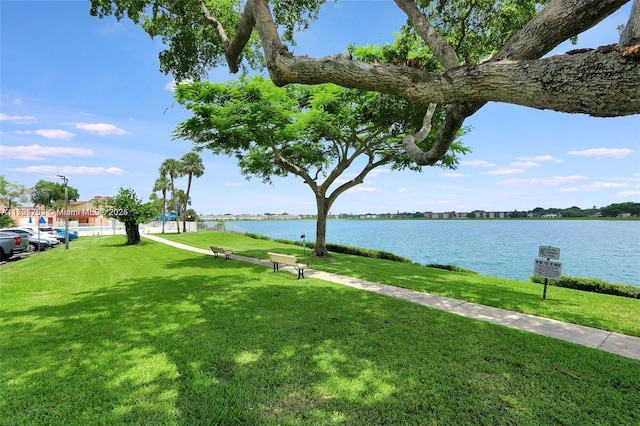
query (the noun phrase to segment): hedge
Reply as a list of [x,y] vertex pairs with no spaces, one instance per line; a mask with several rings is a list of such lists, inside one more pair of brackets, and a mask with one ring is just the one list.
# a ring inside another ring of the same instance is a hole
[[[549,279],[547,284],[556,286],[598,293],[607,294],[625,297],[640,299],[640,287],[636,286],[621,284],[610,283],[597,278],[583,278],[567,276],[563,276],[559,281]],[[538,283],[544,283],[544,277],[532,276],[531,281]]]

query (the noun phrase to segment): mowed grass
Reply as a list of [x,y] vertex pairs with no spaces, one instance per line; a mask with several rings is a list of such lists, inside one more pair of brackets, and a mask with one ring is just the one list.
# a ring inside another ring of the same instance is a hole
[[[495,424],[605,424],[628,425],[640,423],[640,362],[593,349],[445,313],[414,304],[313,279],[297,280],[295,275],[257,265],[188,252],[145,240],[138,246],[125,246],[123,236],[83,238],[73,242],[69,250],[55,249],[0,267],[0,424],[21,425],[151,424],[155,425],[212,424],[264,425],[333,424],[358,425]],[[214,243],[247,253],[285,248],[274,242],[243,239],[226,235]]]
[[640,336],[640,299],[634,299],[548,286],[546,300],[542,299],[543,285],[527,281],[521,281],[431,268],[416,264],[396,262],[334,253],[328,258],[311,257],[311,251],[300,246],[267,240],[257,240],[238,234],[214,232],[200,232],[183,234],[163,234],[164,238],[209,250],[209,244],[227,246],[239,254],[264,259],[268,259],[266,251],[274,251],[294,255],[307,260],[312,268],[428,293],[440,295],[529,314],[545,317],[634,336]]

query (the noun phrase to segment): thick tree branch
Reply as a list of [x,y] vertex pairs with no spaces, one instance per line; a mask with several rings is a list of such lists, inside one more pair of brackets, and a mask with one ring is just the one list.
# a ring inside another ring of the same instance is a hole
[[417,32],[433,53],[445,69],[457,67],[460,63],[458,56],[445,40],[431,25],[417,7],[413,0],[394,0],[399,8],[405,12],[407,16],[414,26]]
[[[356,177],[347,182],[344,183],[338,187],[331,193],[327,199],[331,206],[337,197],[349,189],[354,187],[364,182],[364,179],[369,172],[374,169],[382,165],[389,163],[390,160],[386,159],[382,159],[376,162],[372,161],[371,156],[367,164]],[[325,192],[328,188],[328,185],[325,189]]]
[[204,0],[197,0],[202,11],[204,20],[215,28],[224,48],[226,59],[231,73],[237,73],[239,69],[239,63],[242,52],[249,40],[255,24],[253,7],[254,1],[251,0],[246,3],[237,25],[235,36],[232,41],[229,39],[222,25],[215,17],[211,15],[206,5]]
[[628,22],[625,28],[620,37],[619,45],[625,47],[631,44],[636,43],[640,43],[640,0],[634,0],[632,7],[631,14]]
[[225,49],[226,50],[230,42],[223,27],[217,19],[211,15],[206,5],[204,0],[197,0],[199,4],[204,17],[205,21],[216,29],[219,37]]
[[316,59],[304,57],[278,56],[275,84],[282,85],[296,82],[305,84],[334,83],[342,86],[393,94],[415,101],[439,103],[472,103],[493,101],[571,113],[583,113],[595,116],[622,116],[640,113],[640,62],[622,57],[616,50],[610,52],[594,50],[589,52],[570,55],[558,55],[543,59],[527,61],[494,61],[477,65],[463,66],[440,73],[428,73],[417,69],[378,64],[367,64],[350,60],[340,55]]
[[[568,7],[575,2],[570,3],[566,0],[560,0],[551,3],[533,18],[501,48],[499,52],[491,61],[498,61],[506,58],[517,59],[537,59],[551,50],[559,44],[572,36],[596,24],[629,0],[608,0],[604,2],[591,0],[581,2],[573,11],[571,18],[566,16],[565,10],[572,10]],[[446,110],[445,121],[432,148],[427,152],[423,152],[416,144],[423,140],[417,137],[407,136],[402,143],[410,156],[418,165],[430,165],[436,162],[448,151],[465,119],[477,111],[484,105],[485,101],[479,102],[451,105]],[[419,12],[411,0],[397,0],[414,5],[400,6],[416,26],[414,19],[419,20],[425,20],[424,16]],[[635,6],[640,0],[635,0]],[[454,128],[458,122],[458,129]]]
[[630,0],[552,0],[542,11],[537,14],[503,46],[493,60],[512,59],[538,59],[566,40],[592,27],[626,4]]

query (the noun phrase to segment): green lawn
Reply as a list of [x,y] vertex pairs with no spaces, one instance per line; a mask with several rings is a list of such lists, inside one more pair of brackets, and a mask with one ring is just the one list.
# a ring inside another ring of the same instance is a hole
[[[295,274],[275,273],[261,266],[189,252],[145,240],[138,246],[123,246],[124,236],[79,238],[68,250],[55,249],[0,267],[0,425],[175,424],[281,424],[414,425],[435,424],[532,424],[605,424],[628,425],[640,423],[640,362],[552,339],[448,314],[410,303],[313,279],[297,280]],[[301,248],[226,234],[209,242],[262,258],[268,249],[298,253]],[[356,266],[360,259],[335,259],[324,265],[344,274],[371,266]],[[178,237],[203,246],[200,233]]]
[[311,257],[309,248],[305,251],[301,246],[283,244],[267,240],[254,240],[238,234],[211,232],[200,232],[183,234],[163,234],[164,238],[207,249],[211,243],[234,249],[236,253],[252,257],[267,259],[266,251],[277,251],[298,256],[303,259],[305,253],[312,268],[430,293],[520,312],[640,337],[640,300],[548,286],[547,299],[542,299],[543,286],[529,281],[520,281],[430,268],[415,264],[337,254],[333,254],[327,259]]

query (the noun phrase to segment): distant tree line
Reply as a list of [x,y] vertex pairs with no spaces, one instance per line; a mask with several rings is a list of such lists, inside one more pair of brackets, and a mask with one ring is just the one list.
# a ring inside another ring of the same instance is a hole
[[[555,215],[566,218],[595,217],[622,217],[627,216],[636,217],[640,217],[640,203],[632,202],[625,202],[623,203],[616,203],[600,208],[596,207],[585,209],[574,206],[567,208],[547,208],[537,207],[528,211],[521,211],[515,210],[508,214],[508,218],[525,218],[529,217],[538,218],[548,215]],[[398,212],[396,213],[387,213],[345,214],[341,214],[340,217],[345,218],[358,218],[365,217],[388,218],[400,218],[404,219],[419,218],[425,218],[425,212]],[[458,217],[474,218],[478,217],[476,210],[468,213],[462,214],[454,211],[448,212],[450,218],[460,218]]]

